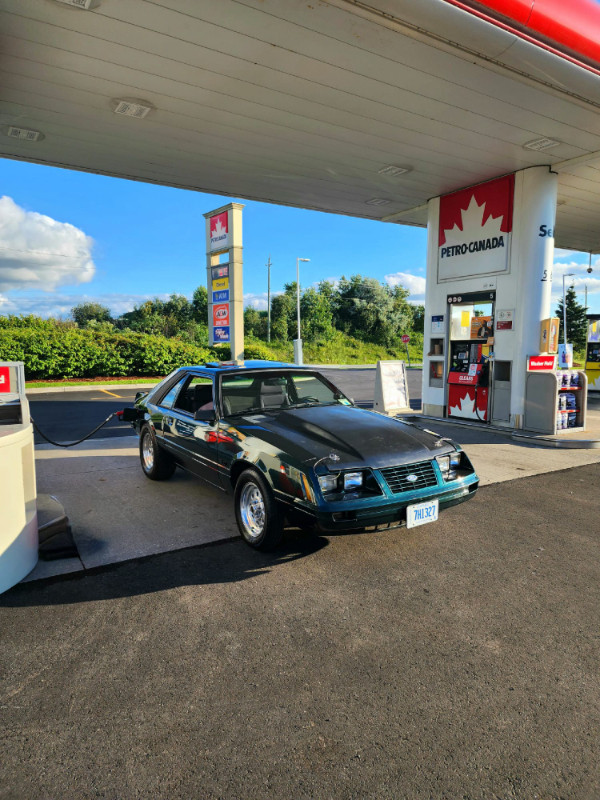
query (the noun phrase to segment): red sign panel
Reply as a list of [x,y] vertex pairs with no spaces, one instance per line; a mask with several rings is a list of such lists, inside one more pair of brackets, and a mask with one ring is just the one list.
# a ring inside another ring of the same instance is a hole
[[402,335],[401,339],[402,343],[406,343],[410,342],[410,336],[408,335]]
[[209,218],[210,226],[209,224],[210,247],[211,251],[227,249],[230,245],[230,237],[228,225],[228,212],[224,211]]
[[229,319],[229,304],[225,303],[226,304],[219,304],[213,305],[213,326],[227,326],[230,324]]
[[448,404],[448,416],[457,417],[482,421],[487,421],[488,399],[488,389],[484,387],[471,388],[467,386],[452,385],[449,387]]
[[478,374],[471,374],[452,371],[448,373],[448,384],[477,385],[478,381]]
[[556,368],[556,355],[545,355],[543,356],[529,356],[527,362],[527,371],[554,371]]
[[[470,239],[478,240],[482,237],[468,234],[477,233],[477,227],[482,231],[490,222],[496,229],[496,238],[503,233],[506,234],[512,231],[514,180],[514,175],[510,175],[482,183],[441,197],[440,202],[439,235],[439,247],[444,246],[447,242],[448,235],[452,234],[453,240],[463,239],[465,243]],[[474,203],[477,207],[475,232],[465,230],[465,222],[463,215]],[[471,248],[470,252],[489,250],[491,246],[481,246],[477,242],[477,248]],[[458,245],[454,242],[452,251],[467,247],[462,254],[467,252],[469,245]],[[444,255],[458,255],[453,252]]]
[[10,393],[10,367],[0,367],[0,393]]

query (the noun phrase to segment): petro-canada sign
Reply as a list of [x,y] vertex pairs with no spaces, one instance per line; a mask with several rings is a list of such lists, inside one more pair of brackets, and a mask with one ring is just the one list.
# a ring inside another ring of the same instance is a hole
[[228,212],[224,211],[209,218],[210,220],[210,251],[228,249],[231,245],[230,240],[228,216]]
[[442,281],[503,272],[507,271],[512,227],[514,187],[514,176],[510,175],[440,197],[438,256],[438,280]]

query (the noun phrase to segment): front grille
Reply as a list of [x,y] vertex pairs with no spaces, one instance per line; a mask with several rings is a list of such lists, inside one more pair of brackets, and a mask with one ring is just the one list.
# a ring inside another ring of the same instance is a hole
[[[382,469],[380,471],[390,490],[393,494],[397,494],[407,491],[412,491],[437,485],[437,478],[432,461],[424,461],[415,464],[401,465],[393,467]],[[405,479],[410,475],[415,475],[417,480],[412,482]]]

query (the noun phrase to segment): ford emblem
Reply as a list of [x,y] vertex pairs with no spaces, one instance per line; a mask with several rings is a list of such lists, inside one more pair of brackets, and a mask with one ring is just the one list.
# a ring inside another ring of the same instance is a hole
[[412,483],[416,482],[418,480],[418,476],[414,474],[409,474],[411,475],[406,476],[406,480]]

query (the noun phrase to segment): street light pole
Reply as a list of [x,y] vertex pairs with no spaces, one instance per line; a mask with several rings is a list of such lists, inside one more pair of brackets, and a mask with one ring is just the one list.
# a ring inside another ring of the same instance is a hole
[[270,343],[271,325],[271,315],[270,292],[270,281],[271,261],[270,254],[266,265],[268,269],[268,317],[267,338],[267,342]]
[[297,258],[297,338],[294,343],[294,362],[302,366],[303,362],[302,342],[301,335],[300,303],[300,289],[299,266],[299,262],[308,262],[311,260],[307,258]]
[[574,275],[574,273],[568,273],[562,275],[563,289],[563,333],[564,343],[566,347],[567,341],[567,326],[566,303],[565,278]]

